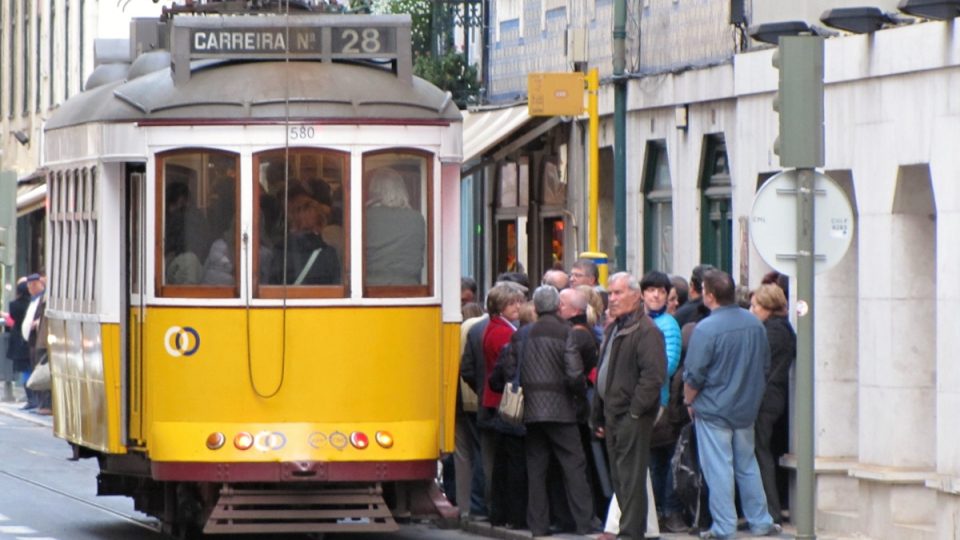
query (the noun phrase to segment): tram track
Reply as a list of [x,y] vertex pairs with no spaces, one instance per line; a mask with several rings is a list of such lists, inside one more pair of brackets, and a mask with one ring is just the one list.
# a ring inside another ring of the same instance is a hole
[[116,517],[141,528],[149,530],[153,532],[162,534],[160,523],[148,523],[132,515],[121,512],[100,504],[87,500],[82,497],[74,495],[50,485],[8,471],[0,470],[0,474],[7,477],[60,496],[79,503],[85,506]]

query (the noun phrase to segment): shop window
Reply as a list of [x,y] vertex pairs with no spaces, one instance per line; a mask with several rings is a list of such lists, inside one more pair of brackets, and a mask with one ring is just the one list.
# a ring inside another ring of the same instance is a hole
[[548,270],[554,268],[563,269],[564,255],[564,229],[565,227],[563,217],[545,217],[543,221],[542,240],[543,238],[542,246],[543,250],[541,254],[544,270]]
[[257,153],[254,157],[255,180],[254,243],[256,247],[253,263],[256,296],[266,298],[297,298],[342,297],[347,295],[349,260],[348,173],[349,153],[311,148],[286,148]]
[[667,153],[664,141],[650,141],[647,146],[644,186],[645,205],[644,212],[644,267],[645,271],[657,270],[668,274],[672,273],[673,251],[673,236],[672,187]]
[[516,220],[501,220],[497,222],[497,250],[496,265],[497,273],[508,272],[524,272],[523,266],[520,262],[518,256],[518,224]]
[[432,177],[430,156],[421,153],[408,151],[387,151],[366,154],[363,161],[364,230],[363,241],[364,295],[372,297],[396,297],[429,296],[432,279],[431,216],[430,208]]
[[732,272],[732,185],[725,143],[722,133],[705,136],[703,158],[701,169],[701,263],[710,264],[727,272]]
[[199,149],[175,150],[158,156],[157,227],[158,244],[157,271],[158,295],[169,297],[236,297],[238,293],[239,257],[239,229],[238,225],[239,191],[237,182],[238,156],[227,152]]

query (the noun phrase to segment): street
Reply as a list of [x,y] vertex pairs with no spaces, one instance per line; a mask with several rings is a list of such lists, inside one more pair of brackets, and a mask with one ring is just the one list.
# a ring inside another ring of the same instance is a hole
[[[159,522],[134,510],[132,500],[124,497],[96,497],[97,462],[93,459],[70,461],[71,453],[68,444],[52,435],[51,418],[20,411],[20,404],[2,403],[0,407],[0,540],[48,540],[161,539],[169,537],[159,532]],[[347,538],[351,540],[398,539],[462,539],[479,537],[456,530],[442,530],[428,524],[402,524],[399,532],[392,534],[327,534],[324,539]],[[252,536],[212,536],[218,538],[248,539]],[[318,538],[314,536],[289,535],[282,538]]]

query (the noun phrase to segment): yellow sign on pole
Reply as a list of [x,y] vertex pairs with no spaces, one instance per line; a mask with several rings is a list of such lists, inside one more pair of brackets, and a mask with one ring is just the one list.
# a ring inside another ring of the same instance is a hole
[[528,73],[528,114],[532,116],[577,116],[583,114],[584,110],[583,98],[584,94],[584,74],[577,72],[561,73]]

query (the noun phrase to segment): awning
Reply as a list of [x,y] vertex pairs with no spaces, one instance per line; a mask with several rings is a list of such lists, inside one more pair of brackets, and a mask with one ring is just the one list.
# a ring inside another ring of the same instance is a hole
[[527,113],[527,104],[506,108],[471,112],[463,110],[463,160],[465,164],[479,157],[485,152],[525,124],[531,118]]
[[46,201],[47,187],[45,183],[41,184],[22,184],[17,187],[17,215],[22,216],[29,213],[44,207]]

